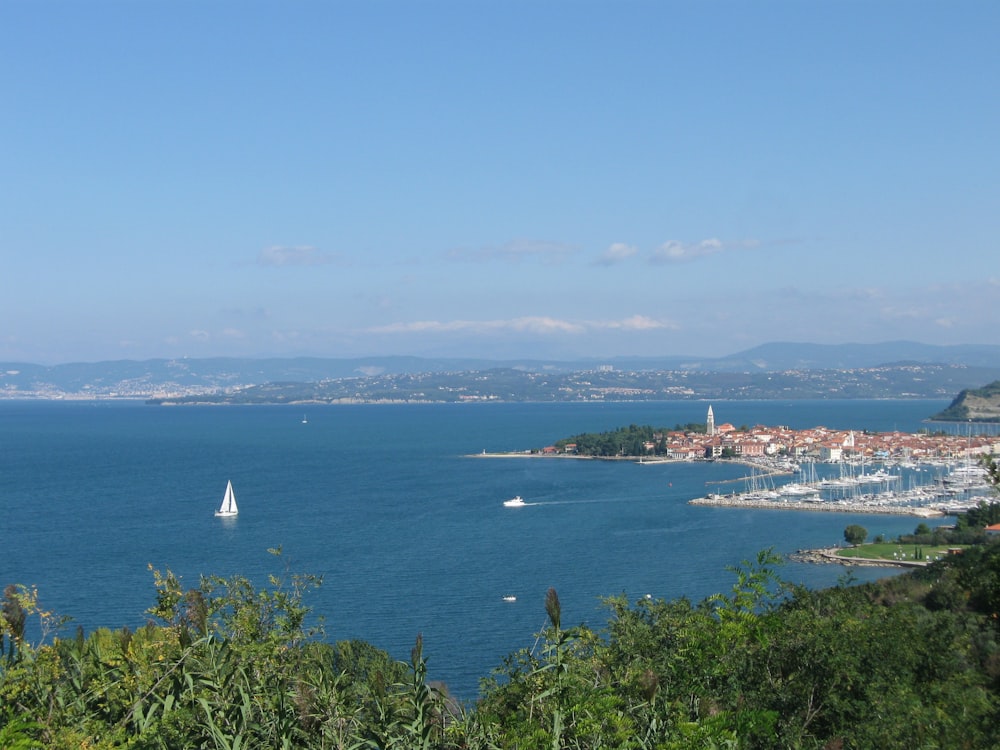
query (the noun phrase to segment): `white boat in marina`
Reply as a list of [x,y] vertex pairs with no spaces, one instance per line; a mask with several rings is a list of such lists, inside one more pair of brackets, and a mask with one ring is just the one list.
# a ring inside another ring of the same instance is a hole
[[779,495],[788,496],[808,496],[817,495],[821,492],[818,488],[800,483],[789,483],[778,488]]
[[950,471],[949,476],[968,477],[985,477],[987,473],[985,467],[980,465],[970,465],[957,466]]
[[520,507],[526,504],[521,496],[519,495],[503,502],[504,507]]
[[855,482],[859,484],[867,484],[898,481],[901,478],[897,475],[891,474],[882,469],[880,469],[873,473],[861,473],[855,477]]
[[232,517],[238,515],[238,509],[234,491],[232,486],[231,481],[227,481],[227,486],[222,504],[219,509],[215,512],[215,516],[220,517]]
[[743,494],[743,499],[751,501],[770,501],[780,498],[779,492],[774,489],[773,482],[771,475],[761,471],[754,467],[748,481],[749,485],[747,489]]

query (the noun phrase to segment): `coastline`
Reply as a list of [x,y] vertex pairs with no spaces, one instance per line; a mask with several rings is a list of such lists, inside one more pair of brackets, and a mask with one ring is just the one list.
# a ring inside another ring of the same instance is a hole
[[899,560],[879,560],[860,558],[843,557],[837,553],[842,549],[837,547],[821,549],[801,549],[786,556],[790,561],[814,564],[835,564],[859,567],[925,567],[928,563],[922,562]]
[[468,458],[541,458],[564,459],[587,460],[595,460],[596,457],[586,455],[564,454],[566,453],[552,454],[544,454],[535,452],[523,451],[499,452],[488,452],[484,450],[480,453],[464,454]]
[[596,461],[624,461],[643,465],[650,464],[673,463],[691,463],[683,459],[661,458],[639,460],[634,456],[599,456],[558,453],[544,453],[525,451],[499,452],[484,452],[464,455],[468,458],[522,458],[555,459]]
[[[662,456],[650,457],[624,456],[600,456],[565,453],[545,453],[528,451],[490,452],[485,450],[479,453],[463,454],[468,458],[519,458],[562,459],[596,461],[628,462],[640,465],[664,465],[710,463],[710,460],[703,459],[671,458]],[[737,458],[727,459],[728,463],[754,467],[759,467],[760,463],[750,460]],[[762,476],[790,476],[793,472],[785,470],[770,470]],[[716,480],[716,483],[730,483],[744,481],[745,477],[723,480]]]
[[933,518],[945,516],[942,512],[931,508],[896,505],[873,505],[864,503],[837,501],[806,502],[800,501],[757,501],[728,495],[724,495],[691,499],[687,504],[716,507],[731,507],[770,510],[795,510],[819,512],[833,512],[880,515],[910,515],[923,518]]

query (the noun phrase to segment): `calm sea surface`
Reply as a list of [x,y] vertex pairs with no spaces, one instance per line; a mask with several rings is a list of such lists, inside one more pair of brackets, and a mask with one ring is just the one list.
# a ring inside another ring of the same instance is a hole
[[[88,629],[141,625],[156,598],[148,565],[173,571],[194,587],[200,574],[244,574],[259,582],[288,563],[294,571],[323,575],[324,583],[307,601],[324,618],[328,639],[362,638],[405,660],[417,633],[423,633],[430,674],[464,698],[474,698],[479,681],[511,651],[530,646],[545,621],[544,595],[550,585],[558,589],[565,623],[605,624],[600,598],[607,595],[701,598],[730,588],[734,577],[725,569],[771,545],[782,553],[841,542],[844,526],[859,522],[873,535],[911,532],[918,518],[694,507],[685,501],[706,494],[706,481],[746,476],[746,467],[735,466],[466,457],[474,453],[538,448],[579,432],[608,430],[632,423],[665,427],[704,420],[708,403],[421,405],[301,407],[156,407],[135,403],[0,402],[0,585],[15,582],[38,586],[43,604]],[[913,431],[948,401],[713,402],[716,423]],[[816,587],[836,584],[842,567],[787,564],[782,577]],[[213,517],[229,479],[235,487],[241,514],[234,520]],[[501,501],[520,494],[530,506],[507,510]],[[890,574],[878,568],[857,574],[863,580]],[[281,545],[282,562],[266,551]]]

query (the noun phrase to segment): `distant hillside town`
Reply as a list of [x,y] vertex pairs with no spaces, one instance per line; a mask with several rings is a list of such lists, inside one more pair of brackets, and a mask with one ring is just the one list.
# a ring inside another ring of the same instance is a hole
[[130,399],[159,404],[253,404],[562,401],[572,402],[749,399],[866,399],[879,398],[948,399],[1000,379],[1000,347],[937,347],[899,342],[880,345],[833,346],[770,344],[723,358],[619,358],[603,361],[429,359],[410,357],[251,359],[171,359],[42,365],[23,363],[0,363],[0,399],[102,400]]

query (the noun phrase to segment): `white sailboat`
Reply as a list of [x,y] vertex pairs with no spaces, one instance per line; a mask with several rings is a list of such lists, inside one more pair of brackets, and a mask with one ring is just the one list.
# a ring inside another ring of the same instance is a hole
[[230,517],[238,515],[238,509],[236,500],[231,481],[227,481],[227,486],[222,504],[219,509],[215,512],[215,516],[224,517]]

